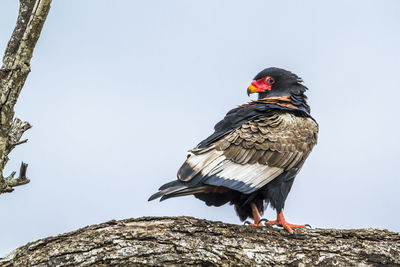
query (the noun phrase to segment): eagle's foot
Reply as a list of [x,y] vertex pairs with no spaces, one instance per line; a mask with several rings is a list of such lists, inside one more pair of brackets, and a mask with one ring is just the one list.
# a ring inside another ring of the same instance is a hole
[[252,225],[250,222],[246,221],[248,225],[249,224],[251,226],[263,226],[261,217],[257,207],[255,203],[251,203],[250,206],[251,208],[254,221],[254,222]]
[[246,220],[244,223],[244,225],[257,226],[265,226],[262,224],[262,220],[257,221],[259,222],[254,221],[254,223],[252,223]]
[[306,228],[308,225],[311,229],[311,226],[307,224],[305,225],[300,225],[288,223],[285,219],[283,215],[283,214],[282,210],[277,216],[277,219],[273,221],[267,221],[266,224],[269,225],[276,225],[281,226],[287,230],[290,234],[292,234],[294,233],[293,228]]

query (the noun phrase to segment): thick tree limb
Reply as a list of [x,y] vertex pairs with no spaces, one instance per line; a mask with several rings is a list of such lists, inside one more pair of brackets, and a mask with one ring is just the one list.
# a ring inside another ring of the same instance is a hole
[[379,266],[383,265],[400,266],[400,235],[386,230],[370,229],[347,230],[325,229],[299,229],[294,236],[283,230],[267,227],[238,226],[186,217],[166,217],[162,218],[146,217],[145,218],[111,221],[103,224],[86,227],[76,231],[36,241],[19,248],[0,261],[2,267],[21,266],[208,266],[319,266]]
[[14,147],[27,141],[27,140],[19,141],[25,131],[32,127],[28,122],[23,122],[17,118],[14,119],[14,106],[22,89],[26,79],[30,71],[30,61],[37,41],[39,37],[46,18],[50,8],[51,0],[20,0],[20,7],[19,14],[15,28],[7,47],[4,55],[2,68],[0,70],[0,194],[6,192],[12,192],[14,187],[28,183],[29,181],[25,176],[27,164],[22,164],[24,173],[19,175],[18,179],[14,179],[15,173],[4,179],[3,171],[8,159],[9,154]]

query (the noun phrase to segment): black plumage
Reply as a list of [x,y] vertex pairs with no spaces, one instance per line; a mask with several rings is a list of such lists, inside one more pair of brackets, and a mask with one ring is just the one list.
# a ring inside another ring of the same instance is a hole
[[307,89],[298,76],[288,71],[277,68],[269,68],[260,72],[248,88],[248,93],[259,93],[258,100],[240,106],[229,111],[223,119],[215,125],[213,134],[201,142],[189,152],[187,159],[178,172],[178,179],[161,186],[158,192],[151,196],[149,201],[161,196],[161,200],[191,194],[211,206],[220,206],[229,202],[234,205],[237,213],[242,221],[251,216],[255,220],[254,225],[260,225],[260,216],[269,203],[276,210],[278,217],[274,224],[283,225],[290,233],[292,227],[304,227],[289,224],[284,219],[282,211],[287,196],[292,186],[294,179],[317,141],[318,125],[311,116],[305,93]]

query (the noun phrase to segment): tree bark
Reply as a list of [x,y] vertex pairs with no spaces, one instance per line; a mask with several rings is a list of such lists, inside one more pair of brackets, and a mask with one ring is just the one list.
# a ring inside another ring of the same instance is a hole
[[298,229],[293,236],[284,230],[267,226],[261,227],[232,225],[187,217],[146,217],[142,218],[112,221],[98,225],[89,226],[76,231],[32,242],[15,250],[0,261],[2,267],[21,266],[287,266],[382,266],[400,266],[400,235],[386,230],[370,229],[343,230],[331,229]]
[[36,44],[50,8],[51,0],[20,0],[20,7],[17,22],[3,58],[3,64],[0,70],[0,194],[14,191],[13,187],[25,184],[30,181],[25,177],[27,164],[22,163],[19,178],[14,178],[15,172],[5,178],[3,174],[4,167],[8,161],[8,154],[18,145],[26,142],[27,140],[20,141],[22,134],[32,126],[28,122],[24,122],[14,117],[14,106],[23,87],[30,70],[30,61]]

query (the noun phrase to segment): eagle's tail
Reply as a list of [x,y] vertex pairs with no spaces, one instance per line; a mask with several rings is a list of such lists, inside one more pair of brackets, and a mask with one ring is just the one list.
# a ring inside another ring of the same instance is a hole
[[182,196],[195,194],[204,192],[209,186],[204,185],[193,187],[189,187],[184,183],[178,180],[177,180],[165,184],[159,188],[159,191],[151,196],[148,200],[149,201],[156,199],[161,197],[160,201],[162,201],[169,198]]

